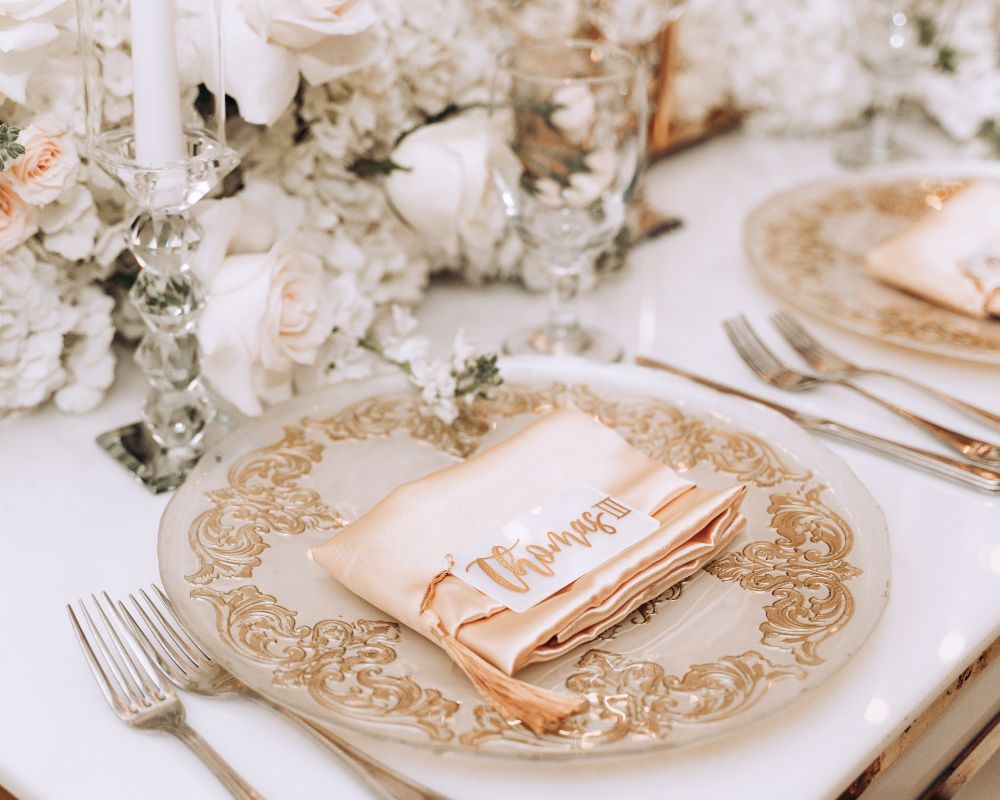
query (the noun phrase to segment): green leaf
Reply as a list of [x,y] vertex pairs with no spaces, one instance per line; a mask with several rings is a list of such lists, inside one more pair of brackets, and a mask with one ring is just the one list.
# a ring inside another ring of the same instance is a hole
[[398,170],[409,172],[411,168],[399,164],[395,162],[390,158],[378,159],[361,158],[351,164],[348,168],[350,171],[360,177],[368,177],[376,175],[387,175]]
[[7,160],[14,160],[25,152],[24,147],[16,142],[21,130],[10,126],[6,123],[0,122],[0,170],[3,169]]
[[946,45],[939,50],[935,63],[935,67],[938,71],[949,74],[953,74],[956,70],[957,51],[953,48]]

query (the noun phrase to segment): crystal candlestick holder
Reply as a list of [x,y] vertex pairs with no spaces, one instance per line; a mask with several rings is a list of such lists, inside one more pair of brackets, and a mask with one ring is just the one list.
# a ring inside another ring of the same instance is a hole
[[186,159],[161,166],[143,165],[134,159],[135,138],[132,129],[121,129],[99,136],[92,146],[91,157],[123,186],[140,208],[128,229],[127,244],[141,268],[129,294],[147,328],[135,355],[150,384],[141,421],[100,435],[97,442],[154,493],[172,490],[181,484],[204,450],[208,432],[216,413],[201,376],[197,334],[198,317],[205,302],[205,290],[192,267],[202,232],[190,209],[221,182],[238,163],[237,154],[202,129],[185,130]]

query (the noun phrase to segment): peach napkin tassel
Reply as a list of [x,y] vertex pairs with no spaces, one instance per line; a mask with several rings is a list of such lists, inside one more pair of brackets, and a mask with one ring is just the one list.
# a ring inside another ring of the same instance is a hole
[[438,584],[450,574],[454,562],[449,558],[451,564],[434,578],[428,586],[420,605],[420,616],[425,625],[432,631],[448,654],[462,670],[485,699],[507,714],[516,718],[534,733],[539,735],[552,730],[565,718],[586,709],[587,699],[544,689],[509,676],[484,659],[445,630],[438,616],[429,608]]

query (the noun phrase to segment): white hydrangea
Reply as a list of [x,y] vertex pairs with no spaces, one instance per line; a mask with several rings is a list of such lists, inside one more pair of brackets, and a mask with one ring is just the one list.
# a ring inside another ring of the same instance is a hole
[[27,247],[4,256],[0,269],[0,410],[28,409],[43,403],[55,394],[57,405],[64,410],[82,412],[93,408],[103,396],[113,377],[114,358],[110,346],[114,331],[110,319],[111,299],[96,287],[71,281],[53,264],[38,260]]

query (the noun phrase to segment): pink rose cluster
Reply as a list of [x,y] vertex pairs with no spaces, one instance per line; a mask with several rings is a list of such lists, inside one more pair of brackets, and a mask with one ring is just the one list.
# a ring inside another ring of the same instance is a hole
[[36,233],[39,208],[55,200],[73,184],[79,165],[78,153],[67,135],[41,125],[32,125],[22,130],[17,140],[24,148],[24,152],[10,163],[0,174],[0,253],[11,251]]

